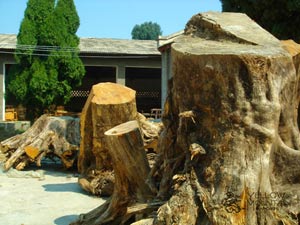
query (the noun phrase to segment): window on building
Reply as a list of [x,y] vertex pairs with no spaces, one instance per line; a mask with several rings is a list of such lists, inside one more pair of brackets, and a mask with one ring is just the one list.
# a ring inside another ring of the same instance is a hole
[[126,86],[127,86],[137,91],[136,96],[137,107],[139,112],[150,113],[152,108],[161,108],[161,68],[148,68],[126,67]]

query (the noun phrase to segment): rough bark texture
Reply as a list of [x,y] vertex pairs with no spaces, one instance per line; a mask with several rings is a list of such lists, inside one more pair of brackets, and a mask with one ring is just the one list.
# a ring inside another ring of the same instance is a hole
[[[159,184],[158,196],[169,201],[159,209],[169,209],[158,213],[158,217],[154,224],[295,224],[299,222],[300,172],[299,132],[297,123],[299,99],[299,50],[292,56],[281,47],[280,42],[266,32],[243,14],[215,13],[206,13],[194,16],[187,24],[184,35],[176,40],[172,45],[173,77],[166,104],[164,118],[166,129],[163,133],[161,155],[158,164],[163,166],[153,167],[149,180],[159,171],[163,174]],[[182,203],[186,199],[179,193],[184,193],[194,198],[194,205],[183,205],[181,215],[174,206]],[[176,190],[169,183],[179,176],[187,180],[180,185],[187,191]]]
[[156,122],[149,120],[143,115],[140,112],[138,115],[138,120],[142,134],[143,139],[144,143],[144,147],[147,151],[151,151],[157,153],[158,145],[158,141],[160,134],[161,133],[163,129],[163,125],[162,122]]
[[78,162],[78,168],[81,175],[79,179],[79,184],[86,190],[97,195],[112,195],[114,179],[111,159],[108,150],[107,144],[104,138],[104,132],[115,126],[128,121],[137,119],[137,112],[135,98],[135,91],[122,85],[111,83],[100,83],[93,86],[86,103],[82,111],[81,118],[81,132],[80,152]]
[[81,138],[80,151],[78,163],[79,172],[81,173],[81,177],[79,179],[79,183],[83,189],[93,194],[103,196],[110,196],[113,192],[115,180],[111,162],[111,158],[108,152],[108,147],[104,136],[104,132],[119,124],[132,120],[138,120],[140,125],[143,139],[145,142],[145,149],[150,149],[148,156],[154,158],[153,151],[155,153],[158,137],[162,127],[162,123],[154,123],[147,120],[143,115],[138,113],[136,108],[135,91],[131,89],[121,85],[113,83],[100,83],[93,86],[90,94],[81,114]]
[[69,117],[53,117],[45,114],[38,119],[27,131],[19,135],[14,136],[1,142],[0,145],[1,152],[7,155],[4,164],[4,169],[7,170],[12,167],[20,170],[30,163],[35,163],[39,166],[41,166],[41,160],[45,157],[51,157],[55,156],[61,159],[62,164],[67,168],[72,167],[78,155],[80,137],[79,128],[79,118]]

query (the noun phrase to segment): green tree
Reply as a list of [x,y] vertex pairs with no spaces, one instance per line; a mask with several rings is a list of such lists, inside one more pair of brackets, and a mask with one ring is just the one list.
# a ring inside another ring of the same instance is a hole
[[298,0],[239,0],[220,0],[222,3],[222,8],[224,12],[241,12],[246,14],[265,29],[267,30],[279,39],[292,39],[298,43],[300,40],[300,28],[299,30],[300,19],[299,15],[300,11],[300,1]]
[[156,23],[150,22],[144,22],[144,23],[139,25],[135,25],[131,32],[132,38],[132,39],[147,40],[155,40],[159,37],[158,36],[162,34],[161,26]]
[[52,105],[65,104],[70,100],[72,88],[80,85],[85,72],[83,64],[78,56],[79,52],[78,46],[79,44],[79,38],[75,35],[80,23],[73,0],[29,0],[24,15],[17,38],[17,47],[15,55],[17,63],[13,67],[8,76],[8,90],[9,94],[14,96],[16,100],[26,106],[29,111],[33,110],[39,114],[45,109],[49,109]]

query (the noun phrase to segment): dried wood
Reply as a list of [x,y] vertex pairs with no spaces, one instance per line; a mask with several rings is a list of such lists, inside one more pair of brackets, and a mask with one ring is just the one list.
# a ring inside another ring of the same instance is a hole
[[108,152],[108,147],[105,139],[104,132],[113,127],[130,120],[135,120],[138,116],[135,99],[135,91],[122,85],[108,82],[109,83],[100,83],[93,86],[81,114],[80,123],[81,127],[80,131],[81,135],[80,150],[78,161],[78,168],[81,175],[79,179],[79,183],[84,190],[96,195],[107,196],[112,194],[114,182],[111,158]]
[[102,207],[96,209],[83,216],[73,224],[87,224],[91,225],[95,224],[100,225],[108,224],[112,225],[117,224],[123,224],[131,218],[133,211],[145,211],[151,205],[144,205],[138,210],[137,210],[136,203],[145,203],[153,197],[153,195],[150,190],[145,181],[150,169],[147,159],[141,134],[138,122],[136,120],[130,121],[117,126],[105,132],[105,138],[112,161],[112,163],[115,175],[115,187],[111,199]]
[[[170,87],[163,119],[166,129],[162,136],[162,146],[159,160],[153,167],[148,182],[157,188],[156,182],[151,182],[157,173],[163,174],[159,181],[158,196],[168,202],[158,210],[157,218],[152,224],[171,224],[175,221],[179,224],[232,224],[237,225],[254,224],[298,224],[300,209],[299,197],[300,157],[298,112],[299,100],[299,60],[300,52],[297,47],[286,46],[287,49],[293,49],[291,55],[282,48],[279,41],[260,28],[244,15],[236,14],[205,13],[194,16],[186,26],[185,35],[176,39],[172,45],[173,78],[170,82]],[[182,205],[189,198],[195,201]],[[176,211],[179,205],[182,212]],[[280,198],[274,193],[281,193]]]
[[111,83],[100,83],[93,86],[87,101],[82,111],[81,118],[81,140],[78,164],[79,171],[81,175],[79,179],[79,183],[83,189],[93,194],[103,196],[109,196],[113,193],[114,179],[114,173],[112,167],[111,157],[108,152],[108,147],[104,136],[104,132],[113,127],[128,121],[137,119],[142,132],[142,136],[145,143],[145,149],[151,149],[150,155],[151,154],[155,153],[157,140],[161,130],[162,130],[162,123],[155,123],[147,120],[143,115],[138,113],[136,108],[135,91],[122,85]]
[[72,167],[77,157],[79,146],[79,119],[72,117],[53,117],[45,114],[40,117],[27,131],[22,134],[14,136],[1,142],[0,147],[1,151],[7,155],[4,164],[4,169],[7,170],[13,167],[19,170],[21,170],[29,164],[34,163],[40,167],[42,158],[49,156],[54,155],[60,159],[65,168],[69,168]]

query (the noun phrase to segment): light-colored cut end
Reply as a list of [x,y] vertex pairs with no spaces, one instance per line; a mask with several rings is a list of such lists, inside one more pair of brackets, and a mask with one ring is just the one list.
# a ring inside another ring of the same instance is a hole
[[99,104],[105,104],[103,105],[110,104],[121,104],[129,102],[136,98],[135,97],[136,92],[134,90],[127,87],[126,86],[114,83],[106,82],[108,83],[101,83],[97,84],[92,87],[92,91],[93,97],[91,101],[94,103]]
[[137,121],[136,120],[132,120],[121,124],[105,132],[104,134],[110,136],[116,136],[131,132],[132,131],[139,128],[139,125]]

